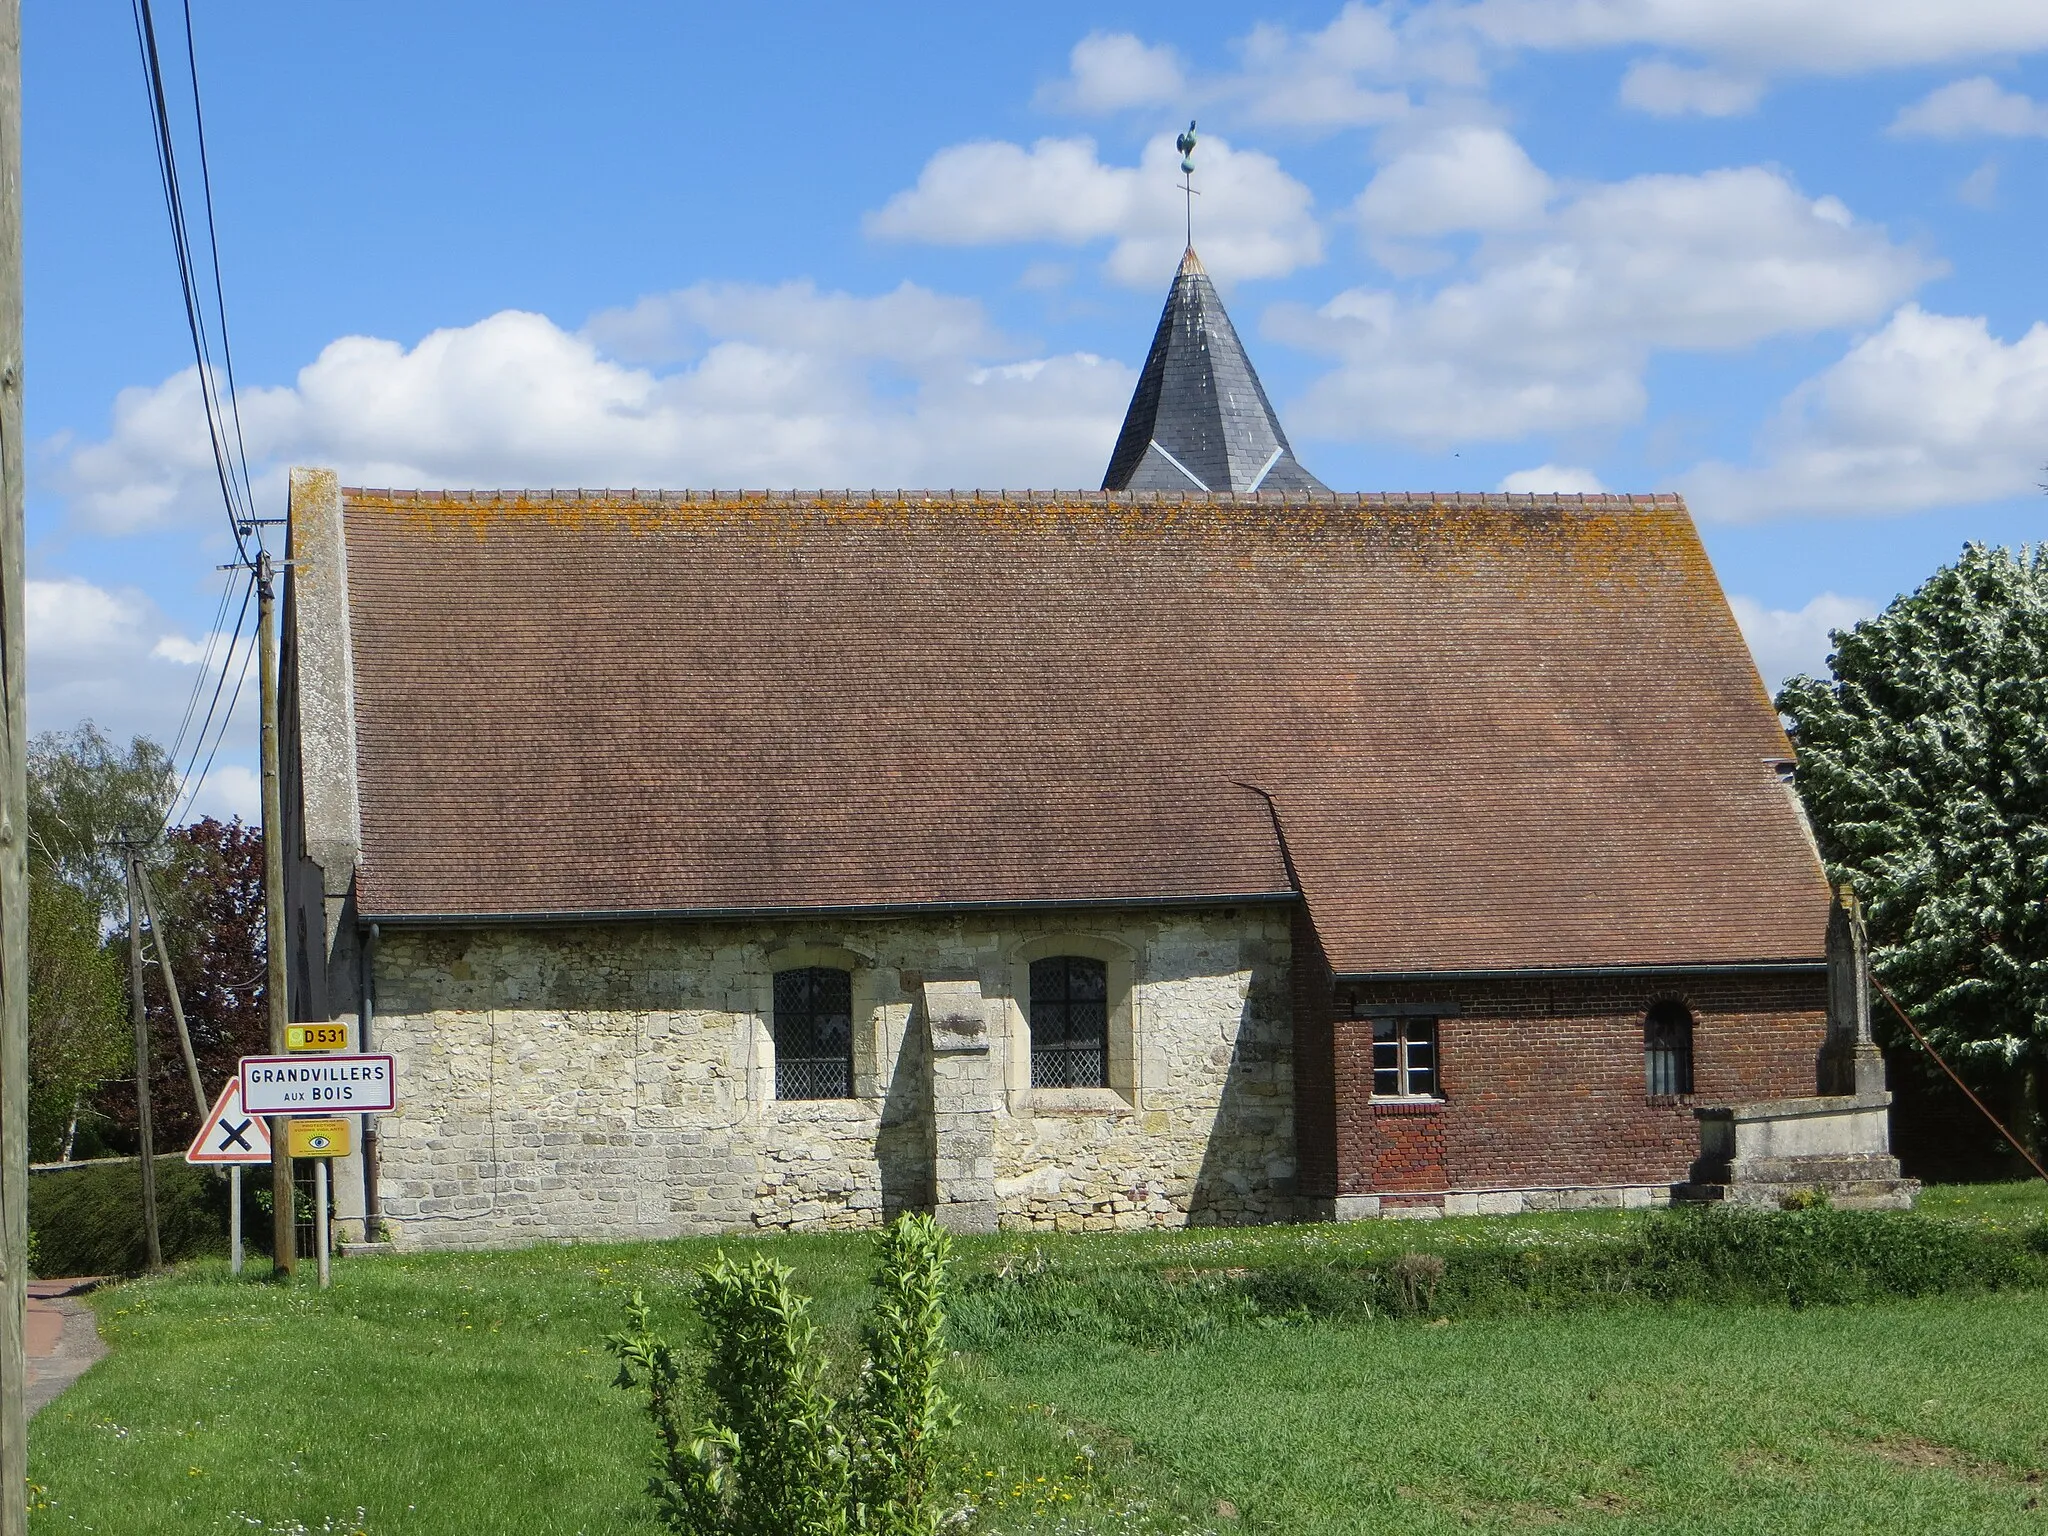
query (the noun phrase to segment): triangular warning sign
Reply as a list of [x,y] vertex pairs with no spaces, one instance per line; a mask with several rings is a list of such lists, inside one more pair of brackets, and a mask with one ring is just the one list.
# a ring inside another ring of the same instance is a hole
[[270,1163],[272,1155],[272,1143],[267,1125],[263,1118],[245,1115],[242,1110],[240,1075],[230,1079],[215,1102],[203,1126],[185,1156],[187,1163],[206,1165],[248,1164]]

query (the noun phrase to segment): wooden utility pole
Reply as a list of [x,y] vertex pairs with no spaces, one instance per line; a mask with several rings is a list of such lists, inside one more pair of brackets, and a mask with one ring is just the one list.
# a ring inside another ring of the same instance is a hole
[[210,1102],[205,1093],[173,969],[167,940],[146,867],[137,859],[133,864],[142,900],[143,912],[163,976],[165,989],[182,1054],[199,1121],[203,1125],[210,1111]]
[[[285,921],[283,883],[283,843],[279,773],[279,699],[274,625],[274,566],[268,551],[259,551],[257,563],[260,754],[264,857],[265,922],[270,1054],[284,1055],[288,1019]],[[270,1118],[272,1141],[274,1275],[287,1276],[295,1270],[296,1256],[293,1183],[285,1117]]]
[[163,1267],[155,1183],[152,1108],[150,1090],[151,1071],[144,984],[139,892],[136,865],[136,846],[130,833],[124,833],[122,844],[127,875],[129,963],[136,1083],[137,1125],[140,1156],[141,1195],[148,1268],[153,1271]]
[[24,601],[24,522],[23,309],[21,195],[20,0],[0,0],[0,710],[4,710],[4,729],[0,729],[0,1536],[26,1536],[25,1314],[27,1267],[27,832]]

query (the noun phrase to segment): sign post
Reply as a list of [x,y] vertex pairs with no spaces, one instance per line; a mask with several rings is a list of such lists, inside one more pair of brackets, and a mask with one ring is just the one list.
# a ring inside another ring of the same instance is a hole
[[288,1120],[287,1149],[291,1157],[311,1159],[315,1165],[315,1232],[319,1289],[326,1289],[331,1284],[328,1197],[330,1160],[349,1155],[353,1144],[351,1119],[340,1117],[302,1117]]
[[240,1275],[243,1267],[242,1166],[249,1164],[267,1164],[271,1158],[271,1143],[268,1128],[261,1118],[243,1111],[240,1079],[238,1075],[225,1085],[184,1156],[188,1163],[203,1166],[228,1166],[230,1181],[231,1272]]
[[296,1047],[307,1054],[242,1058],[237,1083],[241,1104],[250,1114],[286,1116],[286,1158],[307,1158],[315,1161],[315,1241],[320,1289],[330,1285],[329,1161],[352,1151],[354,1115],[395,1109],[395,1061],[389,1054],[311,1054],[334,1037],[314,1032],[329,1026],[305,1026]]

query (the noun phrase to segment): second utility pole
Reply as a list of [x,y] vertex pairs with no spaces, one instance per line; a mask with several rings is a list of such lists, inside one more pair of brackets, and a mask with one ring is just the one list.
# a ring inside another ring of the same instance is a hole
[[140,1159],[141,1197],[148,1269],[155,1271],[163,1268],[155,1179],[151,1094],[151,1068],[144,984],[135,834],[129,829],[121,834],[127,880],[130,989],[134,1043],[137,1120]]
[[[279,777],[279,705],[276,648],[273,629],[274,566],[268,551],[259,551],[257,563],[260,754],[264,863],[266,986],[270,1053],[285,1054],[288,1013],[283,874],[283,839]],[[274,1275],[289,1276],[297,1261],[294,1192],[286,1119],[271,1117]]]

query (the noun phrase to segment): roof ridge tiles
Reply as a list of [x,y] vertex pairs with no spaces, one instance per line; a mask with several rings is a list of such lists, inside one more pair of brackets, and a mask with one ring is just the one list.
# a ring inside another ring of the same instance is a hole
[[911,504],[941,505],[1020,501],[1045,505],[1099,504],[1106,506],[1279,506],[1304,505],[1371,508],[1412,507],[1489,508],[1653,508],[1685,506],[1683,495],[1674,492],[1624,493],[1549,492],[1260,490],[1241,492],[1182,489],[946,489],[797,490],[692,488],[680,489],[418,489],[343,487],[343,495],[353,503],[384,502],[407,505],[449,504],[498,507],[610,502],[624,505],[753,504],[776,506]]

